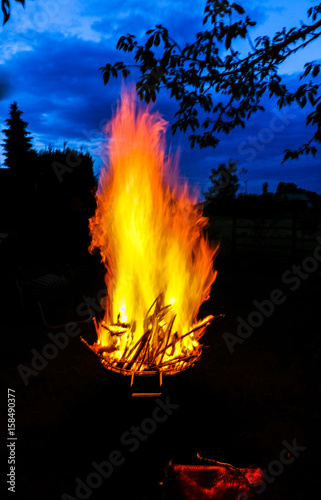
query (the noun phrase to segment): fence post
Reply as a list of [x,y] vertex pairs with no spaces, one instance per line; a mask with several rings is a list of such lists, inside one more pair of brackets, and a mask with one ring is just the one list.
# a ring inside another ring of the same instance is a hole
[[297,207],[295,204],[293,208],[292,221],[292,258],[294,258],[296,257],[296,253],[297,233]]
[[234,256],[236,253],[236,235],[237,223],[237,219],[235,207],[235,205],[233,202],[232,219],[232,255]]

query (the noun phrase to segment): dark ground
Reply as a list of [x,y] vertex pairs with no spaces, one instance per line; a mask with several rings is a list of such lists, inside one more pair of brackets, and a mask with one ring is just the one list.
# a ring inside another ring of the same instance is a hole
[[[48,340],[48,331],[35,315],[26,319],[16,304],[11,311],[12,301],[8,296],[1,327],[4,380],[1,407],[5,430],[7,409],[6,391],[8,387],[16,391],[16,493],[12,498],[31,500],[60,499],[65,492],[76,498],[76,477],[85,480],[93,470],[92,462],[106,461],[113,450],[118,450],[125,459],[92,495],[92,499],[156,500],[161,497],[158,482],[162,480],[167,462],[172,459],[176,463],[197,464],[196,454],[242,467],[254,464],[264,468],[279,457],[284,447],[283,440],[291,444],[295,438],[299,446],[306,447],[293,462],[285,467],[260,497],[287,500],[320,499],[319,485],[320,387],[319,367],[321,358],[320,337],[320,268],[301,283],[297,291],[292,291],[281,279],[282,273],[293,265],[291,261],[275,264],[263,259],[234,260],[221,258],[217,261],[218,277],[213,287],[211,298],[203,308],[202,315],[224,313],[226,317],[212,324],[203,338],[205,346],[201,360],[186,373],[165,379],[164,391],[160,399],[165,402],[167,397],[179,407],[132,453],[121,441],[122,434],[151,416],[156,405],[155,398],[131,399],[128,378],[105,371],[77,337],[35,377],[31,376],[29,385],[25,386],[17,370],[19,363],[30,367],[33,348],[40,352]],[[226,331],[236,335],[236,316],[247,317],[254,308],[252,301],[267,299],[274,288],[280,288],[288,298],[242,345],[235,345],[235,352],[231,355],[222,336]],[[92,332],[92,325],[83,325],[81,335],[89,337]],[[6,432],[1,444],[5,450]],[[1,469],[7,473],[8,464]]]

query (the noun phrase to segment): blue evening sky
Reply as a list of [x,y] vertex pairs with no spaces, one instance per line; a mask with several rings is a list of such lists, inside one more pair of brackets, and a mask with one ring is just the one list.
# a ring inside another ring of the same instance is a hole
[[[35,150],[46,149],[50,145],[61,149],[66,140],[68,146],[88,150],[95,158],[95,171],[99,170],[99,146],[103,140],[102,129],[111,116],[120,94],[121,81],[112,79],[106,87],[99,68],[109,62],[133,60],[126,54],[115,49],[119,36],[128,33],[135,34],[141,44],[146,30],[160,23],[167,27],[172,37],[181,44],[194,41],[194,34],[201,30],[205,0],[150,1],[124,0],[120,2],[90,0],[26,0],[26,9],[13,0],[11,18],[5,26],[0,28],[0,129],[4,129],[11,102],[17,101],[32,134]],[[275,101],[265,99],[266,112],[257,114],[248,121],[245,129],[236,129],[229,134],[220,136],[220,145],[215,149],[190,149],[187,135],[178,132],[173,138],[168,133],[168,141],[174,150],[179,146],[181,151],[180,172],[194,185],[198,185],[201,192],[209,186],[208,178],[211,169],[231,159],[239,161],[239,168],[245,168],[248,173],[240,175],[242,190],[246,180],[248,192],[261,193],[263,181],[269,182],[269,190],[274,191],[279,181],[294,182],[301,187],[321,193],[320,153],[315,158],[308,156],[281,164],[284,148],[295,148],[310,139],[312,130],[305,127],[305,117],[308,107],[302,110],[297,106],[278,111]],[[250,0],[238,2],[257,23],[251,38],[265,34],[272,35],[283,27],[292,28],[301,22],[307,22],[306,11],[318,2],[306,0]],[[321,49],[321,41],[317,40],[308,49],[301,51],[283,65],[282,72],[292,89],[298,84],[298,76],[305,62],[318,59]],[[155,106],[169,123],[173,123],[177,104],[164,90],[159,96]],[[0,146],[0,159],[3,164],[4,157]],[[240,50],[247,51],[247,47],[239,46]]]

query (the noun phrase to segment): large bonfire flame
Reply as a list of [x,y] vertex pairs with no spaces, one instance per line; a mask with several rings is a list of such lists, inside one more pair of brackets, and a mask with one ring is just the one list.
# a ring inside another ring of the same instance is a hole
[[110,136],[108,147],[108,162],[101,171],[98,190],[96,195],[97,207],[95,215],[90,221],[92,241],[90,250],[99,249],[107,271],[105,278],[109,298],[104,320],[97,326],[98,341],[91,347],[108,369],[134,375],[155,372],[173,373],[183,370],[195,362],[201,354],[201,346],[198,341],[213,317],[209,316],[201,321],[197,320],[200,305],[207,299],[216,274],[213,270],[213,260],[217,247],[212,247],[202,233],[207,222],[193,198],[189,195],[187,185],[179,186],[175,159],[165,155],[165,132],[168,125],[157,112],[152,113],[141,107],[137,110],[135,92],[124,91],[122,95],[121,102],[106,131]]

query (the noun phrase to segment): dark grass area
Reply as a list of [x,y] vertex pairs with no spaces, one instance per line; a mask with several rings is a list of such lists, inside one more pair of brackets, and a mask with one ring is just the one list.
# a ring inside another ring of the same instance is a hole
[[[260,497],[287,500],[298,500],[320,497],[318,488],[320,399],[320,271],[313,272],[294,292],[282,280],[282,274],[292,266],[292,262],[276,264],[270,262],[222,258],[217,261],[218,275],[210,299],[202,308],[202,315],[224,313],[225,317],[212,324],[203,339],[205,346],[201,360],[190,370],[174,377],[165,378],[161,401],[168,399],[177,406],[145,441],[140,441],[137,450],[121,441],[121,436],[133,426],[140,426],[145,419],[151,416],[157,404],[154,399],[134,399],[130,397],[129,378],[105,371],[78,337],[70,339],[69,345],[25,386],[16,368],[20,363],[30,367],[33,348],[40,352],[48,340],[47,331],[35,314],[25,322],[16,305],[16,317],[4,319],[1,333],[4,375],[4,386],[16,390],[17,443],[16,447],[17,469],[16,498],[37,500],[62,498],[64,492],[76,498],[76,477],[85,480],[94,470],[92,463],[108,460],[112,450],[118,450],[125,461],[87,498],[100,499],[157,500],[162,495],[158,482],[162,480],[167,462],[197,464],[196,454],[242,467],[254,465],[266,468],[274,460],[278,460],[286,440],[290,445],[294,441],[307,448],[272,481]],[[287,300],[242,343],[234,346],[235,353],[231,353],[223,337],[226,331],[236,336],[237,317],[247,318],[254,309],[253,300],[263,301],[277,288],[283,291]],[[87,338],[92,334],[92,325],[83,324],[80,333]],[[1,404],[1,414],[7,416],[5,391]]]

